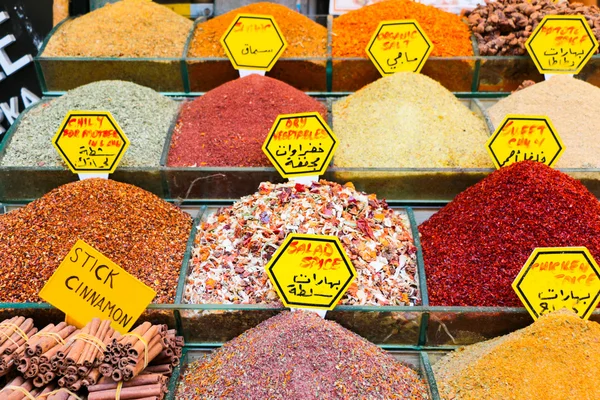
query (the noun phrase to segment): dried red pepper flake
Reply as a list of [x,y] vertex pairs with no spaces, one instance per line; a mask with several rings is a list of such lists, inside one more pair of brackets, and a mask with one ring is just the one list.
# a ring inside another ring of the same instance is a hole
[[482,181],[463,192],[419,227],[423,249],[430,304],[452,306],[502,306],[517,307],[522,305],[512,288],[511,284],[535,247],[586,246],[596,259],[600,261],[600,202],[578,181],[559,171],[548,167],[541,163],[528,161],[514,164],[496,171]]

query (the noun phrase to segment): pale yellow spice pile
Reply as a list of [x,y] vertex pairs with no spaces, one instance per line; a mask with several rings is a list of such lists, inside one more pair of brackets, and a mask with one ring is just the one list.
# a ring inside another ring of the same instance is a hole
[[444,357],[433,366],[434,371],[441,397],[446,400],[538,400],[542,399],[561,400],[600,400],[600,324],[581,319],[571,311],[562,310],[557,312],[544,316],[528,327],[496,339],[462,348]]
[[600,88],[580,80],[564,75],[557,75],[548,80],[541,82],[518,91],[503,99],[488,109],[489,116],[494,126],[498,126],[507,114],[542,115],[549,117],[565,145],[565,151],[555,166],[559,168],[573,168],[600,167],[600,132],[597,119],[600,114]]
[[186,40],[193,24],[190,20],[161,5],[148,0],[123,0],[113,4],[107,4],[103,7],[90,13],[64,23],[50,40],[43,53],[44,56],[95,57],[182,57]]
[[380,167],[384,168],[405,167],[409,168],[430,167],[493,167],[492,162],[484,147],[489,134],[485,121],[466,107],[450,92],[435,81],[421,74],[409,73],[398,73],[380,79],[333,105],[333,127],[340,143],[333,162],[337,167]]

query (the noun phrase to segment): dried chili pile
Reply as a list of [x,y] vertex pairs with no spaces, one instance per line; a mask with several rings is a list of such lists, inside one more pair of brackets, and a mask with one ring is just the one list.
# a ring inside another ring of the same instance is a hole
[[381,21],[391,20],[416,19],[434,46],[430,56],[444,57],[469,56],[473,55],[469,28],[458,15],[449,13],[432,6],[424,5],[411,0],[386,0],[347,13],[333,20],[332,45],[332,53],[334,57],[367,57],[366,48]]
[[195,29],[188,53],[188,57],[227,57],[220,42],[221,38],[236,16],[241,13],[250,14],[260,14],[273,16],[287,42],[288,46],[282,55],[284,57],[325,57],[327,48],[327,28],[296,12],[282,5],[265,2],[258,2],[241,7],[197,25]]
[[51,38],[42,55],[49,57],[58,57],[62,56],[77,57],[182,57],[186,41],[193,24],[190,20],[159,4],[146,0],[123,0],[113,4],[107,4],[101,8],[64,23]]
[[302,92],[276,79],[253,74],[224,84],[189,103],[184,104],[174,131],[167,164],[173,166],[270,166],[271,164],[262,151],[262,145],[274,122],[279,114],[306,112],[319,112],[326,120],[328,111],[325,106]]
[[341,300],[341,304],[360,305],[415,305],[420,303],[416,262],[416,251],[406,216],[391,209],[374,195],[358,192],[349,184],[343,186],[336,183],[322,181],[308,186],[291,183],[278,184],[262,183],[257,194],[245,197],[230,207],[224,208],[200,225],[190,263],[190,274],[187,279],[183,299],[188,303],[239,303],[246,304],[261,303],[278,304],[278,298],[265,271],[265,265],[289,232],[338,236],[357,273],[357,278]]
[[445,400],[478,400],[483,399],[498,400],[513,399],[526,400],[549,399],[555,400],[592,399],[600,399],[600,387],[598,381],[600,374],[600,325],[595,322],[583,320],[570,311],[562,310],[544,316],[528,327],[496,339],[463,348],[449,354],[436,363],[433,367],[441,397]]
[[300,311],[296,312],[285,312],[271,318],[224,345],[210,356],[191,363],[183,374],[177,388],[176,399],[200,398],[205,399],[304,399],[308,400],[327,399],[394,399],[417,400],[429,398],[426,386],[415,371],[405,366],[384,351],[334,322],[323,320],[313,312]]
[[430,302],[434,305],[459,306],[522,306],[521,302],[510,286],[534,248],[541,247],[586,246],[596,259],[600,259],[600,202],[578,181],[541,163],[526,161],[502,168],[463,192],[419,227],[425,265]]
[[148,192],[134,186],[104,179],[88,179],[64,185],[24,207],[0,216],[0,268],[3,278],[0,284],[0,302],[39,302],[38,293],[79,238],[86,242],[156,291],[155,303],[173,302],[182,261],[192,224],[190,216],[179,209]]

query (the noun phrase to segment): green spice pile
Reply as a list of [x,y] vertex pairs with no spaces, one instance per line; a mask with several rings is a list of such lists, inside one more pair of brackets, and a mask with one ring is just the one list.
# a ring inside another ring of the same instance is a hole
[[600,9],[596,6],[586,6],[576,2],[545,0],[495,0],[480,4],[474,9],[465,13],[468,18],[468,23],[478,41],[479,53],[483,55],[526,55],[525,43],[537,26],[546,15],[584,15],[596,38],[600,41]]
[[161,5],[148,0],[123,0],[113,4],[107,4],[103,7],[90,13],[65,22],[52,37],[43,52],[44,57],[130,57],[134,58],[147,57],[182,57],[186,40],[193,24],[190,20]]
[[445,356],[433,366],[438,388],[443,400],[506,400],[510,399],[527,400],[550,399],[554,400],[593,399],[600,399],[600,325],[594,322],[583,320],[570,311],[562,310],[544,316],[528,327],[499,338],[462,348]]
[[416,400],[429,398],[427,388],[416,372],[405,366],[376,346],[334,322],[323,320],[315,313],[303,311],[280,313],[226,344],[208,357],[189,364],[180,381],[176,393],[176,399],[244,399],[249,400],[272,399],[393,399]]
[[265,271],[265,265],[289,233],[333,235],[338,237],[357,272],[357,277],[341,300],[341,304],[356,305],[415,305],[420,303],[416,262],[416,252],[407,216],[390,209],[384,201],[378,200],[376,196],[358,192],[349,183],[345,186],[323,180],[308,186],[291,182],[282,184],[262,183],[258,193],[243,198],[232,206],[222,209],[202,223],[196,237],[184,293],[184,301],[188,303],[233,303],[252,304],[259,303],[278,304],[278,298]]
[[318,112],[327,120],[327,108],[311,97],[289,85],[275,79],[254,74],[224,84],[189,103],[184,104],[173,134],[168,160],[168,166],[234,166],[238,167],[255,166],[272,166],[262,150],[263,143],[278,115],[305,112]]
[[191,217],[176,207],[137,187],[105,179],[87,179],[59,187],[24,207],[0,216],[0,268],[3,278],[0,284],[0,302],[39,302],[38,293],[79,238],[86,242],[156,291],[155,303],[173,302],[175,295],[181,265],[192,223]]
[[432,305],[455,306],[497,306],[518,307],[523,305],[510,285],[536,247],[586,246],[596,259],[600,259],[600,202],[580,182],[557,170],[538,162],[524,161],[500,169],[458,195],[455,199],[419,226],[430,301]]
[[128,82],[118,81],[101,81],[79,87],[58,98],[37,106],[24,115],[0,163],[4,166],[66,166],[58,153],[50,143],[68,112],[74,110],[109,110],[131,143],[119,166],[126,167],[140,167],[145,166],[158,167],[168,131],[177,114],[179,107],[178,103],[163,96],[148,88]]
[[600,152],[600,135],[597,128],[596,116],[600,114],[600,88],[566,75],[557,75],[550,79],[522,89],[503,99],[487,110],[494,127],[498,126],[507,114],[543,115],[549,117],[566,147],[565,151],[555,167],[564,168],[600,168],[600,160],[597,156]]
[[378,80],[344,99],[333,104],[333,124],[340,143],[334,159],[334,164],[339,167],[405,167],[409,168],[428,167],[491,167],[492,163],[485,149],[485,143],[489,135],[484,121],[463,105],[456,97],[437,82],[421,74],[407,73],[398,73]]

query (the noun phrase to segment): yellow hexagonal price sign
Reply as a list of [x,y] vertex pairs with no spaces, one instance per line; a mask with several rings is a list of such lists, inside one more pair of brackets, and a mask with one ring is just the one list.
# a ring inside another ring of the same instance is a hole
[[376,67],[382,75],[389,75],[400,71],[409,72],[420,72],[428,57],[433,49],[433,45],[416,20],[394,20],[381,22],[367,46],[366,53]]
[[520,161],[531,160],[541,162],[552,167],[558,160],[565,150],[565,146],[549,118],[545,116],[540,116],[509,114],[504,119],[486,143],[486,147],[497,169]]
[[593,257],[585,247],[551,247],[549,248],[536,248],[533,252],[512,284],[514,290],[534,319],[538,318],[542,315],[564,308],[570,309],[586,320],[596,308],[600,300],[600,270]]
[[260,70],[270,71],[274,64],[284,51],[287,46],[286,41],[273,17],[268,15],[238,14],[232,23],[225,32],[220,41],[227,55],[235,69]]
[[283,304],[287,307],[304,308],[313,308],[331,310],[336,306],[356,276],[356,272],[351,262],[345,253],[338,238],[333,236],[297,234],[293,233],[288,235],[283,243],[274,254],[266,266],[266,271]]
[[288,114],[279,115],[273,125],[262,147],[263,151],[281,175],[286,178],[303,176],[322,175],[330,163],[338,144],[338,140],[320,114],[316,112]]
[[598,43],[591,29],[584,16],[580,15],[547,15],[542,20],[525,44],[527,50],[540,73],[545,74],[577,74],[595,53],[598,47]]
[[73,173],[95,173],[99,172],[110,173],[114,172],[128,147],[131,143],[109,111],[69,111],[52,140],[54,146]]

